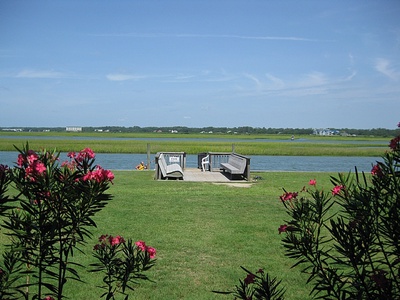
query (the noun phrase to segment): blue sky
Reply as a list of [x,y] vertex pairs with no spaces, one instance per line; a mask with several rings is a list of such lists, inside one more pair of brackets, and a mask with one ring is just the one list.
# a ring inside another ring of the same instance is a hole
[[0,1],[0,127],[117,126],[141,126],[236,127],[243,126],[281,128],[385,128],[394,129],[400,120],[400,1],[373,0],[337,1],[210,0],[108,1],[15,1]]

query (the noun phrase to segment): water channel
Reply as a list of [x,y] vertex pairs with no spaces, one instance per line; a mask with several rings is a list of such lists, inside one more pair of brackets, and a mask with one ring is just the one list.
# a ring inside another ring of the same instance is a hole
[[[251,157],[251,171],[303,171],[340,172],[345,172],[354,171],[356,166],[359,171],[370,172],[373,164],[383,159],[378,157],[353,157],[311,156],[271,156],[255,155]],[[96,163],[104,168],[114,170],[133,170],[137,164],[143,161],[147,163],[147,154],[110,154],[98,153],[96,156]],[[45,137],[41,136],[30,136],[0,136],[0,138],[15,138],[16,140],[43,139],[61,139],[84,140],[145,140],[150,142],[155,141],[188,141],[199,140],[195,138],[137,138],[115,137],[72,137],[49,136]],[[16,162],[18,153],[14,151],[0,151],[0,164],[11,166]],[[198,155],[187,155],[186,160],[186,168],[198,168]],[[341,141],[341,143],[371,144],[372,143],[387,145],[387,141],[359,141],[350,140],[346,141]],[[329,143],[329,140],[325,139],[318,140],[301,138],[293,140],[293,142]],[[241,139],[228,139],[224,139],[213,137],[204,137],[203,141],[220,141],[233,142],[244,141]],[[252,139],[248,141],[264,143],[282,142],[284,140],[262,139]],[[150,159],[150,169],[155,169],[154,160],[155,154],[151,154]],[[67,158],[65,153],[61,153],[60,161],[65,161]]]
[[[344,172],[354,171],[355,166],[359,171],[370,172],[373,163],[374,164],[383,158],[371,157],[354,157],[298,156],[255,156],[250,156],[251,160],[251,171],[285,171]],[[147,162],[147,154],[112,154],[96,153],[96,163],[104,168],[114,170],[133,170],[138,163],[142,161]],[[18,153],[14,151],[0,151],[0,164],[14,166]],[[186,168],[198,168],[198,155],[187,155],[186,164]],[[155,154],[150,154],[150,168],[154,170],[154,160]],[[66,153],[61,153],[60,158],[61,162],[67,160]]]

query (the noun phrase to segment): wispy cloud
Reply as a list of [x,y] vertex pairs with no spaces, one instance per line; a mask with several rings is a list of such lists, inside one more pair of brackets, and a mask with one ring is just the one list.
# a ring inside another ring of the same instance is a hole
[[154,33],[104,33],[100,34],[94,34],[91,36],[106,37],[121,37],[144,38],[213,38],[236,39],[259,40],[268,40],[289,41],[312,42],[320,41],[321,40],[310,38],[305,37],[289,36],[261,36],[245,35],[223,34],[218,35],[212,34],[203,34],[181,33],[170,34]]
[[111,81],[121,81],[134,80],[138,80],[146,78],[148,76],[140,75],[127,74],[117,73],[107,74],[106,78]]
[[328,81],[328,80],[324,74],[320,72],[312,72],[308,74],[307,74],[296,83],[295,86],[303,88],[310,87],[320,86],[325,85]]
[[350,81],[351,80],[356,76],[357,72],[353,70],[350,75],[345,78],[344,81]]
[[375,65],[375,69],[379,72],[383,74],[393,80],[398,80],[400,77],[400,73],[395,70],[392,68],[389,60],[382,58],[378,58],[376,61]]
[[251,74],[245,73],[244,76],[248,78],[254,82],[255,82],[255,83],[257,86],[258,87],[262,86],[261,85],[261,83],[259,79],[255,76]]
[[263,36],[241,35],[232,35],[228,34],[224,35],[202,34],[176,34],[175,37],[186,38],[217,38],[238,39],[260,40],[273,40],[294,41],[318,41],[315,39],[307,38],[303,37],[287,36]]
[[272,82],[272,85],[274,89],[282,89],[285,85],[284,81],[281,79],[277,77],[270,74],[266,74],[267,79]]
[[67,77],[67,74],[62,73],[51,70],[34,70],[26,69],[21,71],[14,77],[18,78],[27,78],[46,79],[54,79],[63,78]]

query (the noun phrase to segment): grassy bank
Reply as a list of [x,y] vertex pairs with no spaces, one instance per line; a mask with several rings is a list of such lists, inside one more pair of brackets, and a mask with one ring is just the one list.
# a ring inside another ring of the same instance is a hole
[[[100,212],[96,218],[98,228],[93,231],[93,239],[83,248],[85,255],[75,251],[77,261],[86,266],[93,261],[90,253],[98,237],[102,234],[120,235],[137,240],[141,239],[158,250],[156,266],[147,274],[155,282],[144,282],[131,294],[133,299],[231,299],[231,297],[213,294],[212,290],[228,290],[245,277],[240,265],[255,271],[262,267],[273,276],[277,276],[287,289],[287,299],[308,299],[309,287],[305,285],[306,278],[299,273],[298,269],[289,269],[293,262],[284,256],[284,252],[277,229],[287,219],[279,199],[283,186],[291,191],[300,190],[311,179],[317,179],[318,185],[330,188],[329,176],[337,174],[321,173],[270,172],[251,175],[263,177],[248,188],[208,183],[199,183],[179,181],[153,181],[153,171],[116,171],[114,184],[110,190],[114,198],[104,210]],[[67,295],[72,299],[97,299],[101,291],[94,286],[101,284],[101,276],[97,274],[90,274],[83,270],[79,273],[87,284],[68,282],[67,287]]]
[[[37,133],[32,136],[21,136],[22,138],[13,138],[3,136],[0,140],[0,151],[11,151],[15,150],[14,145],[21,147],[28,141],[32,149],[39,149],[43,148],[50,149],[56,149],[63,152],[78,151],[86,147],[90,147],[97,153],[146,153],[149,145],[151,153],[156,153],[160,151],[182,151],[188,154],[195,154],[203,152],[230,152],[233,148],[237,152],[246,155],[278,155],[295,156],[299,155],[308,156],[370,156],[372,157],[381,156],[383,152],[387,150],[386,140],[367,138],[369,139],[335,137],[317,138],[313,136],[307,136],[307,142],[290,141],[290,137],[286,137],[278,135],[274,136],[234,136],[235,142],[229,141],[233,136],[225,136],[217,141],[198,137],[199,135],[190,135],[174,136],[194,139],[189,141],[176,138],[172,138],[167,141],[157,140],[151,139],[157,137],[164,137],[170,138],[170,135],[162,136],[158,134],[150,135],[132,135],[125,134],[117,135],[99,135],[97,139],[90,135],[94,139],[82,139],[83,136],[72,135],[65,138],[66,134],[59,135],[56,139],[52,136],[44,136]],[[121,137],[131,137],[142,138],[139,140],[113,139],[114,140],[106,139],[112,137],[116,138]],[[256,139],[273,139],[273,141],[260,142]],[[363,143],[348,143],[352,140],[359,141],[363,141]],[[384,144],[378,143],[376,142],[384,142]]]

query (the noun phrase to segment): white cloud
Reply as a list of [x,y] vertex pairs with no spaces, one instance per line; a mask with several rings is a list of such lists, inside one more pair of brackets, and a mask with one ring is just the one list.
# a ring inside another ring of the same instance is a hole
[[326,77],[323,73],[319,72],[313,72],[306,75],[298,81],[295,85],[296,87],[305,88],[310,87],[321,86],[327,84],[328,81]]
[[56,72],[51,70],[31,70],[27,69],[19,72],[15,77],[20,78],[40,78],[45,79],[43,78],[50,79],[54,79],[67,77],[66,75],[60,72]]
[[378,58],[376,61],[375,68],[377,71],[383,74],[393,80],[398,80],[400,77],[400,73],[394,70],[390,65],[390,61],[386,59],[382,58]]
[[291,36],[263,36],[241,35],[237,35],[223,34],[219,35],[211,34],[202,34],[180,33],[169,34],[155,33],[109,33],[111,34],[105,33],[107,34],[94,34],[91,36],[106,37],[121,37],[144,38],[167,38],[165,37],[174,38],[214,38],[237,39],[262,40],[275,40],[290,41],[311,42],[315,42],[320,40],[310,38]]
[[113,81],[119,81],[134,80],[138,80],[146,78],[146,76],[144,76],[128,74],[115,73],[113,74],[109,74],[106,76],[108,80]]
[[348,81],[349,81],[355,77],[357,73],[356,71],[352,71],[352,73],[343,80]]
[[261,85],[261,83],[259,79],[255,76],[251,74],[245,73],[244,76],[248,78],[254,82],[255,82],[255,83],[257,86],[258,87],[262,86]]
[[270,74],[266,74],[267,79],[268,79],[272,82],[273,86],[273,88],[280,89],[284,88],[285,84],[284,81],[279,78],[274,76]]

